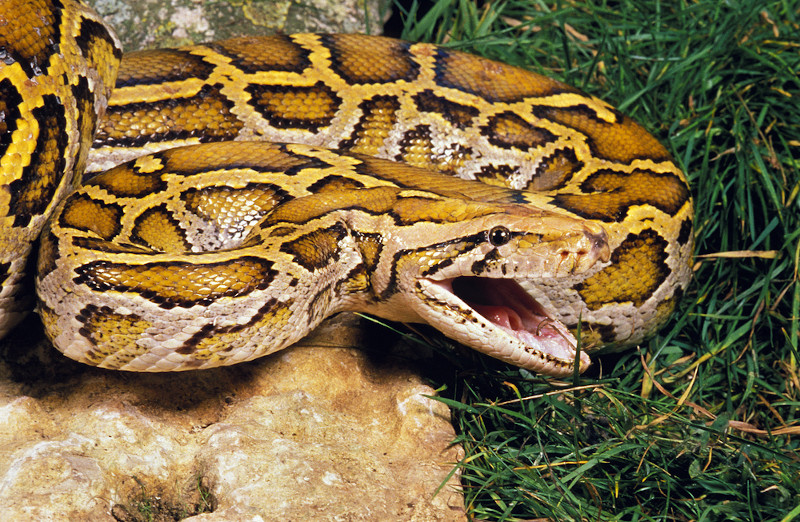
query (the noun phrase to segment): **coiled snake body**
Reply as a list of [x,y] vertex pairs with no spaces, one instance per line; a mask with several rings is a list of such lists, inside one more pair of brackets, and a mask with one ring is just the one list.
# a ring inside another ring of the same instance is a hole
[[[641,127],[605,103],[554,80],[499,63],[436,46],[361,35],[301,35],[241,38],[177,49],[124,54],[113,94],[109,94],[120,54],[115,37],[94,13],[73,0],[16,0],[0,7],[0,100],[0,247],[0,336],[16,322],[21,304],[17,293],[32,241],[42,235],[37,270],[38,310],[55,347],[76,360],[108,368],[155,371],[203,368],[248,360],[287,347],[337,311],[358,310],[399,321],[427,322],[459,342],[506,361],[544,374],[563,375],[574,371],[578,322],[584,351],[637,344],[666,320],[690,279],[693,209],[686,178],[663,147]],[[117,165],[67,194],[84,168],[92,173]],[[578,370],[588,367],[589,358],[581,351]],[[97,116],[102,116],[89,153]]]

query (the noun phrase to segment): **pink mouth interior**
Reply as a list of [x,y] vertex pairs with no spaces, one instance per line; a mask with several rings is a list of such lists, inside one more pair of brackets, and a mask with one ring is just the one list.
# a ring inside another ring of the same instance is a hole
[[513,279],[495,279],[471,277],[459,277],[452,281],[453,292],[481,316],[526,344],[560,359],[572,360],[575,355],[576,340],[566,327],[547,313],[542,306],[524,291]]

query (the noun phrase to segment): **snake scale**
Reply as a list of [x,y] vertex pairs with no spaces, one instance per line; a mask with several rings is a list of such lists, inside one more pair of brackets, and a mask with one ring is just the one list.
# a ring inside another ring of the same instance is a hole
[[[607,104],[563,83],[514,67],[437,46],[371,36],[305,34],[239,38],[181,48],[122,53],[114,34],[93,11],[73,0],[7,0],[0,9],[0,336],[6,334],[28,307],[20,290],[33,242],[41,238],[36,272],[37,310],[54,345],[67,356],[92,365],[123,370],[162,371],[205,368],[248,360],[291,345],[332,314],[353,309],[397,321],[428,323],[455,340],[504,361],[545,374],[565,375],[589,366],[587,351],[636,345],[665,322],[690,280],[694,212],[687,180],[664,147],[643,128]],[[577,352],[574,331],[580,330],[582,350]]]

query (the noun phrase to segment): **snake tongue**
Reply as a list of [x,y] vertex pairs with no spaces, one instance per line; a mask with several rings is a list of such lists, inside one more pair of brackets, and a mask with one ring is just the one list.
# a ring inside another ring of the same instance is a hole
[[574,357],[577,341],[564,324],[554,318],[536,301],[531,297],[514,280],[463,277],[453,280],[453,292],[480,315],[527,345],[534,346],[545,352],[561,359],[570,359]]

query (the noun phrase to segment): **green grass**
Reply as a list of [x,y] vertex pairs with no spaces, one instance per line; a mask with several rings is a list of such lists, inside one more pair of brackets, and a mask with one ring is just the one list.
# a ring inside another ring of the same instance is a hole
[[459,464],[470,517],[482,520],[800,520],[800,374],[798,370],[800,210],[800,6],[791,0],[597,1],[517,1],[483,2],[440,0],[420,9],[406,6],[404,39],[436,42],[511,63],[566,81],[607,100],[642,123],[667,145],[692,182],[696,207],[696,261],[694,282],[670,323],[641,349],[600,359],[600,369],[574,383],[560,383],[478,358],[468,360],[443,381],[442,399],[451,406],[465,457]]

